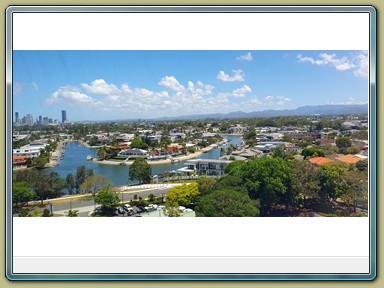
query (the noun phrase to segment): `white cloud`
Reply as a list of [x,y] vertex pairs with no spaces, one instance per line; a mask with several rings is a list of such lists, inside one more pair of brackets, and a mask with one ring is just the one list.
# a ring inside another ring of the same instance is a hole
[[20,82],[14,81],[12,87],[13,95],[21,95],[23,93],[24,87],[22,83]]
[[283,96],[266,96],[262,101],[263,105],[270,106],[282,106],[286,104],[286,103],[291,101],[291,99],[287,97]]
[[179,83],[174,76],[166,76],[161,79],[162,80],[158,83],[161,87],[162,86],[173,91],[179,92],[184,90],[185,89],[184,86]]
[[50,96],[46,99],[46,103],[50,105],[57,103],[65,103],[70,105],[87,104],[93,104],[97,102],[91,97],[83,93],[78,89],[74,87],[68,86],[64,86],[66,87],[61,87],[57,90]]
[[251,93],[252,92],[251,88],[247,85],[244,85],[243,87],[236,89],[232,92],[231,96],[236,97],[245,97],[247,93]]
[[359,100],[353,97],[348,97],[340,101],[335,101],[327,102],[327,104],[334,105],[353,105],[362,104],[366,104],[369,102],[365,101]]
[[107,82],[103,79],[98,79],[91,82],[91,85],[85,84],[87,83],[82,83],[81,86],[88,92],[94,94],[105,95],[114,94],[112,93],[117,94],[119,90],[115,85],[106,83]]
[[359,54],[356,58],[357,65],[357,69],[354,71],[354,75],[357,77],[366,78],[368,77],[368,56],[363,54]]
[[253,56],[252,56],[251,52],[248,52],[247,54],[239,56],[237,59],[240,60],[247,61],[251,61],[253,60]]
[[39,90],[39,87],[37,83],[36,82],[32,82],[31,85],[31,87],[35,90]]
[[225,82],[233,82],[238,81],[242,82],[245,81],[244,76],[244,72],[241,70],[232,70],[233,74],[233,76],[231,76],[227,74],[226,75],[224,71],[220,71],[218,75],[217,76],[218,79]]
[[330,66],[335,68],[336,70],[341,71],[353,70],[353,72],[356,77],[367,78],[368,74],[368,57],[364,52],[357,55],[352,55],[349,57],[345,56],[338,58],[336,54],[319,53],[319,59],[315,59],[311,57],[302,56],[301,54],[297,55],[298,63],[308,62],[315,65],[326,66]]

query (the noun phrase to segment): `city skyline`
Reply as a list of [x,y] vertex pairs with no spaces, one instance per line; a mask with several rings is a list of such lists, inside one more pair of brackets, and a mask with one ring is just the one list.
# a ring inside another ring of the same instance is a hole
[[59,116],[62,110],[71,110],[71,121],[172,117],[186,115],[200,114],[261,111],[271,109],[277,110],[292,109],[307,105],[342,104],[362,104],[368,102],[368,56],[366,51],[14,51],[13,109],[21,114],[41,115],[43,110]]

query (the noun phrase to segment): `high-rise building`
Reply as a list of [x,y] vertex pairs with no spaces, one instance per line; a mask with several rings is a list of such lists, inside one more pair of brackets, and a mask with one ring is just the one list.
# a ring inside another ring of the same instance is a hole
[[19,116],[19,113],[17,112],[15,112],[15,122],[17,125],[21,125],[21,120]]
[[67,119],[66,110],[64,110],[60,111],[62,112],[62,124],[64,124]]
[[25,122],[27,123],[24,123],[28,126],[33,126],[33,116],[31,114],[27,114],[25,117]]

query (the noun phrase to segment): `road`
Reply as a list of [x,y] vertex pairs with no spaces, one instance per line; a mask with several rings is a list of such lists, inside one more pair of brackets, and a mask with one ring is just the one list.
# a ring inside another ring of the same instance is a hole
[[[79,217],[87,217],[89,213],[95,209],[95,207],[99,207],[101,205],[95,204],[93,200],[85,200],[71,203],[54,205],[56,204],[52,203],[53,209],[54,214],[64,214],[72,208],[74,210],[79,210]],[[122,193],[122,202],[126,202],[132,200],[136,194],[139,197],[147,198],[151,194],[156,196],[164,194],[167,194],[170,188],[164,187],[159,188],[149,188],[144,190],[136,191],[126,191]]]

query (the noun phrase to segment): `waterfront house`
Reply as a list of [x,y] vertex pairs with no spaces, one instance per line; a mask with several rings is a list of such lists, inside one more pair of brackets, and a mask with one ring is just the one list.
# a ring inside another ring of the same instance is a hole
[[176,171],[181,174],[186,173],[191,173],[196,172],[199,174],[204,174],[210,176],[223,176],[225,173],[224,169],[227,164],[231,162],[232,161],[227,160],[207,159],[192,159],[186,161],[187,167],[181,168]]
[[26,166],[27,160],[30,157],[24,156],[13,156],[13,168],[17,168]]
[[117,155],[118,156],[125,156],[131,158],[146,158],[149,156],[149,152],[146,150],[135,148],[130,148],[132,149],[128,149],[120,151]]

